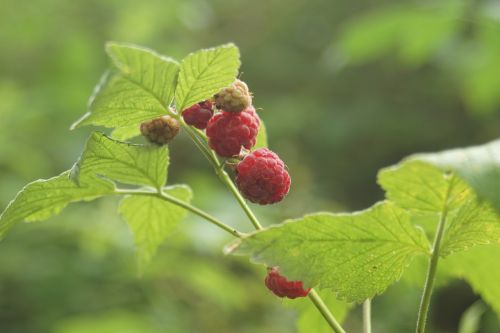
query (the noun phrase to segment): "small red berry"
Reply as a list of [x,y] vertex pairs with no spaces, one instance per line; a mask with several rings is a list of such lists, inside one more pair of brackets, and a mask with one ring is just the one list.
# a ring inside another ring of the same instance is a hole
[[214,96],[215,103],[217,108],[229,112],[241,112],[252,104],[252,97],[247,85],[241,80],[237,79],[237,80],[230,85],[230,86],[223,89]]
[[159,145],[163,145],[169,143],[178,133],[180,129],[180,126],[178,121],[172,117],[168,116],[164,116],[148,121],[141,123],[140,128],[141,133],[149,142],[154,143]]
[[208,122],[213,116],[212,103],[209,101],[205,101],[196,104],[186,109],[182,112],[182,116],[185,122],[189,125],[191,125],[199,129],[206,129]]
[[291,180],[284,163],[275,153],[266,148],[260,148],[249,154],[236,166],[236,177],[235,181],[243,196],[252,202],[257,203],[262,205],[275,203],[281,201],[287,194],[290,188]]
[[210,120],[206,129],[206,133],[209,140],[209,145],[219,156],[226,157],[231,157],[239,155],[242,147],[250,149],[256,144],[256,138],[260,125],[260,120],[254,108],[251,106],[241,112],[233,113],[222,111],[214,115]]
[[285,277],[281,275],[276,267],[272,267],[274,268],[269,269],[267,275],[265,279],[265,284],[269,290],[271,290],[276,296],[281,297],[286,297],[292,299],[303,297],[307,296],[311,289],[304,290],[302,281],[288,281]]

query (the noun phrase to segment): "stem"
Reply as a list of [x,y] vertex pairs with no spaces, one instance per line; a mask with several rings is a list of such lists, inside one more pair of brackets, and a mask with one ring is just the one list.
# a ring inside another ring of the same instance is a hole
[[310,299],[314,304],[316,307],[320,312],[324,318],[329,324],[332,329],[333,329],[335,333],[345,333],[345,332],[341,326],[336,320],[329,310],[328,308],[321,298],[316,292],[314,289],[311,289],[308,295]]
[[433,244],[430,261],[427,274],[422,296],[418,316],[416,330],[417,333],[424,333],[433,289],[439,257],[439,253],[441,242],[444,232],[448,210],[448,201],[452,187],[453,178],[451,179],[448,187],[446,196],[440,216],[439,222]]
[[223,169],[219,169],[218,174],[221,179],[231,191],[245,213],[257,231],[258,230],[262,230],[263,228],[254,214],[232,181],[227,173]]
[[363,333],[371,333],[371,301],[372,300],[368,299],[363,303]]
[[138,190],[130,190],[116,189],[114,194],[125,195],[139,195],[156,197],[174,204],[187,210],[203,218],[209,222],[224,230],[237,238],[241,238],[243,235],[242,233],[220,221],[216,218],[212,216],[198,208],[165,193],[161,190],[157,192]]

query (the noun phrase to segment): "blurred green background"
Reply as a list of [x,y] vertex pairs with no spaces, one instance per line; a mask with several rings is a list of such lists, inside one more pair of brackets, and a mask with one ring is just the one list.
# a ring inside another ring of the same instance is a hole
[[[278,223],[284,219],[319,210],[339,211],[365,208],[383,196],[374,179],[378,169],[416,151],[430,151],[485,142],[500,136],[500,1],[426,1],[311,0],[269,1],[178,0],[134,1],[1,0],[0,13],[0,209],[4,208],[22,186],[35,179],[51,177],[72,166],[92,128],[70,132],[69,125],[85,112],[87,100],[99,78],[109,64],[102,46],[109,40],[141,44],[178,59],[195,50],[232,41],[239,45],[242,55],[242,78],[255,94],[254,102],[267,126],[271,147],[287,162],[293,181],[291,193],[283,203],[272,207],[254,207],[265,224]],[[142,277],[137,274],[131,233],[116,214],[116,199],[107,199],[88,204],[76,204],[46,223],[17,225],[0,245],[0,333],[22,333],[294,332],[297,310],[271,295],[262,284],[266,269],[251,265],[243,258],[224,257],[220,248],[229,241],[225,234],[190,215],[167,241]],[[251,230],[250,224],[185,136],[179,137],[172,146],[171,183],[186,183],[193,187],[197,205],[244,230]],[[374,301],[374,332],[413,332],[422,280],[410,275]],[[435,294],[430,332],[456,332],[459,317],[478,298],[466,284],[457,281]],[[483,317],[481,332],[500,332],[496,316],[489,309]],[[309,323],[306,332],[322,332],[321,321],[304,310],[301,323]],[[355,308],[345,320],[350,332],[360,331],[360,308]]]

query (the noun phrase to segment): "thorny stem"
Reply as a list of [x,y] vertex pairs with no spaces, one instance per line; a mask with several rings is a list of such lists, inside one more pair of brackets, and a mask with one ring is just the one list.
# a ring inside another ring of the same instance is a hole
[[372,300],[368,299],[364,301],[363,306],[363,333],[371,333],[371,301]]
[[[202,132],[195,130],[180,120],[183,127],[198,148],[207,158],[214,169],[217,175],[223,183],[227,186],[234,196],[256,230],[261,230],[264,229],[246,202],[225,170],[223,163],[222,165],[213,151],[209,149],[205,135]],[[311,289],[308,295],[310,299],[328,323],[335,333],[345,333],[345,332],[321,298],[314,289]],[[208,150],[209,157],[206,156]]]
[[216,218],[212,216],[198,208],[165,193],[161,190],[157,192],[150,191],[144,190],[134,190],[116,189],[114,194],[125,195],[136,195],[149,196],[156,197],[174,204],[187,210],[203,218],[209,222],[224,230],[237,238],[241,238],[243,235],[242,233],[220,221]]
[[[448,187],[443,206],[440,215],[439,222],[433,244],[430,261],[427,274],[420,305],[417,322],[416,331],[418,333],[424,333],[433,289],[439,256],[441,242],[444,232],[448,210],[448,203],[452,187],[453,187],[453,178],[451,178]],[[453,177],[452,175],[447,177]]]

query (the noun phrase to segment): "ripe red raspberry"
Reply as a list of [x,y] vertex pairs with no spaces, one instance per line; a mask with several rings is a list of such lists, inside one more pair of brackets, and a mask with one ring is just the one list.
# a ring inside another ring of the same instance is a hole
[[186,109],[182,112],[182,116],[185,122],[189,125],[191,125],[199,129],[205,129],[209,120],[213,116],[212,103],[209,101],[205,101],[196,104]]
[[163,145],[169,143],[178,133],[180,129],[180,126],[178,121],[172,117],[168,116],[162,116],[162,117],[141,123],[140,130],[142,134],[149,142],[154,143],[159,145]]
[[288,281],[285,277],[281,275],[276,267],[272,267],[274,268],[269,269],[267,275],[265,279],[265,285],[276,295],[280,297],[286,297],[292,299],[299,297],[303,297],[307,296],[311,288],[304,290],[302,281]]
[[217,108],[229,112],[241,112],[252,104],[252,97],[250,93],[247,85],[241,80],[237,79],[237,80],[230,85],[230,86],[223,89],[218,93],[214,95],[215,103]]
[[243,111],[238,113],[233,113],[222,111],[214,115],[210,120],[206,129],[206,133],[209,140],[209,145],[219,156],[226,157],[231,157],[239,155],[242,147],[250,150],[255,144],[257,135],[260,125],[260,120],[254,108],[250,106]]
[[236,183],[243,196],[252,202],[257,203],[262,205],[275,203],[281,201],[287,194],[289,190],[291,182],[290,176],[286,169],[283,161],[273,152],[266,148],[260,148],[246,156],[236,167]]

